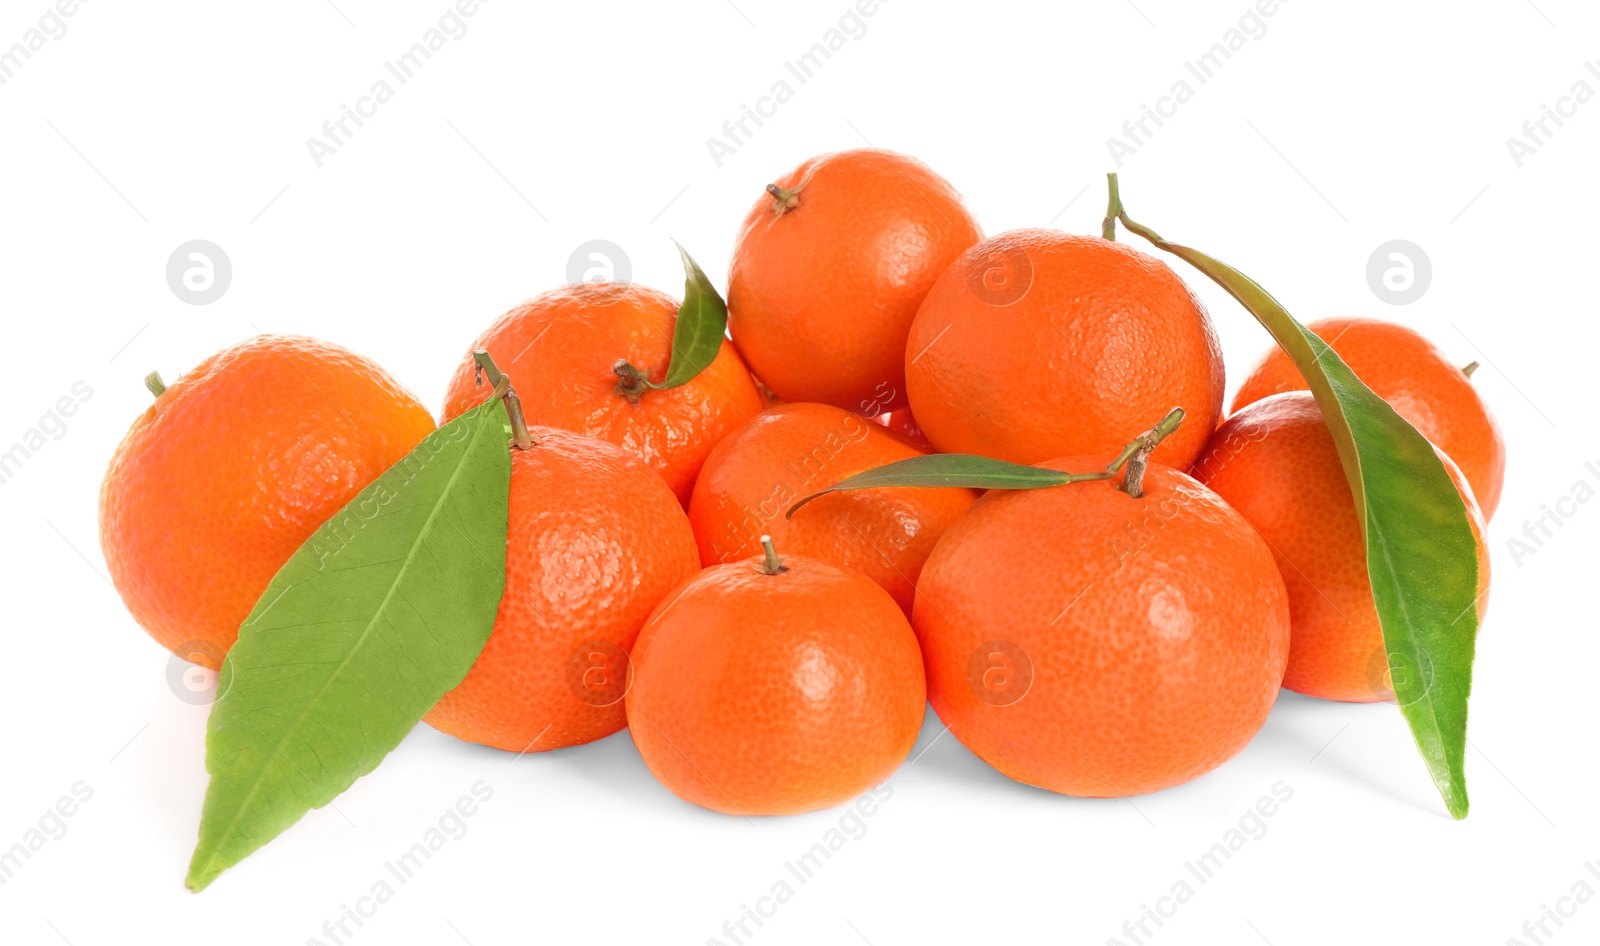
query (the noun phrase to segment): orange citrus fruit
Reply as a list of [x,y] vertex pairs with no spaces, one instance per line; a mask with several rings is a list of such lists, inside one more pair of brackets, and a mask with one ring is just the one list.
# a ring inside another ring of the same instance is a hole
[[680,798],[716,811],[741,815],[798,813],[838,805],[886,778],[908,754],[919,732],[926,702],[923,669],[916,640],[902,612],[883,590],[864,575],[801,556],[784,555],[776,572],[761,558],[713,566],[681,586],[660,604],[639,635],[626,707],[630,732],[647,766],[661,783]]
[[[922,570],[913,620],[926,662],[930,703],[954,736],[981,758],[1012,779],[1064,794],[1099,797],[1135,795],[1177,785],[1211,770],[1240,751],[1262,726],[1277,696],[1289,648],[1289,615],[1285,591],[1270,551],[1243,517],[1187,475],[1152,462],[1143,475],[1143,493],[1136,499],[1106,479],[1017,492],[991,491],[947,532]],[[1045,468],[1081,473],[1104,469],[1105,457],[1050,460]]]
[[864,413],[891,410],[905,403],[903,355],[907,332],[930,284],[953,259],[983,236],[951,185],[916,159],[886,151],[865,149],[827,154],[810,159],[778,179],[752,207],[741,228],[730,264],[728,301],[731,337],[756,374],[782,400],[822,402]]
[[424,717],[431,726],[462,739],[516,752],[548,750],[593,741],[622,729],[629,649],[648,615],[663,596],[698,571],[694,540],[682,507],[660,478],[633,456],[611,444],[561,429],[532,427],[533,447],[513,450],[505,588],[491,637],[464,680]]
[[1222,356],[1210,320],[1199,301],[1165,263],[1120,243],[1039,228],[1006,232],[975,245],[943,272],[929,291],[912,326],[906,349],[907,392],[920,428],[941,452],[978,454],[1027,465],[1062,456],[1103,454],[1109,457],[1171,409],[1182,406],[1188,420],[1158,446],[1154,460],[1180,469],[1194,460],[1220,413],[1224,381]]
[[[732,346],[725,342],[712,364],[689,382],[666,390],[642,389],[619,376],[615,366],[623,360],[656,382],[663,380],[671,357],[671,345],[679,304],[658,290],[623,283],[584,283],[555,289],[517,306],[497,319],[471,347],[487,349],[505,374],[516,379],[527,423],[571,430],[614,443],[646,462],[686,504],[701,463],[718,440],[761,410],[761,399],[750,375]],[[450,420],[489,398],[489,388],[477,386],[471,348],[451,380],[443,413]]]
[[[1272,549],[1287,589],[1292,624],[1290,656],[1283,686],[1314,697],[1365,703],[1394,698],[1389,662],[1370,586],[1364,538],[1348,482],[1323,415],[1308,390],[1269,396],[1245,406],[1217,429],[1194,469],[1196,477],[1228,501],[1256,529]],[[1482,542],[1483,523],[1464,476],[1447,455],[1438,450],[1448,472],[1467,503],[1471,525],[1479,544],[1479,611],[1485,607],[1489,577],[1488,556]]]
[[375,363],[331,343],[298,336],[262,335],[215,354],[162,391],[134,423],[115,452],[99,493],[100,541],[111,579],[136,621],[160,643],[179,656],[216,670],[237,637],[238,629],[278,570],[318,527],[434,430],[433,420],[418,401]]
[[[1464,370],[1452,362],[1424,336],[1405,326],[1375,319],[1335,318],[1309,323],[1307,327],[1330,345],[1361,380],[1458,465],[1470,483],[1485,519],[1491,518],[1499,503],[1503,482],[1506,449],[1496,420]],[[1286,353],[1274,346],[1245,380],[1231,403],[1233,412],[1272,394],[1308,388]]]
[[915,446],[879,425],[840,408],[815,403],[790,403],[768,410],[718,444],[704,465],[688,509],[703,566],[738,561],[761,552],[760,537],[768,534],[784,550],[859,571],[878,581],[909,614],[921,566],[944,531],[972,505],[975,495],[968,489],[891,488],[839,492],[816,499],[787,519],[784,514],[799,500],[856,473],[922,454]]

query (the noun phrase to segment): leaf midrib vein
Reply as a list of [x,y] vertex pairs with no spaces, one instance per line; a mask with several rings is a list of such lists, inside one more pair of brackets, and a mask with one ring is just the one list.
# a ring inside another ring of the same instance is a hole
[[[1373,532],[1384,569],[1392,586],[1401,585],[1400,578],[1391,554],[1385,530],[1373,519]],[[1410,646],[1420,654],[1421,648],[1416,636],[1414,623],[1404,594],[1392,596],[1404,624]],[[1439,726],[1439,712],[1438,699],[1434,696],[1430,687],[1423,697],[1429,711],[1430,728],[1443,750],[1443,733]],[[1442,761],[1446,767],[1446,773],[1452,783],[1454,779],[1449,770],[1448,751]],[[1401,709],[1403,713],[1418,702],[1414,701]]]
[[[461,454],[451,475],[429,513],[383,599],[344,658],[312,697],[281,738],[273,744],[274,754],[288,755],[282,750],[354,656],[364,645],[373,628],[387,609],[396,589],[400,585],[425,538],[431,531],[434,523],[461,474],[483,430],[491,425],[480,420]],[[214,865],[222,848],[222,839],[235,832],[243,815],[250,807],[274,762],[270,760],[264,764],[226,825],[220,830],[205,863],[209,867]],[[321,771],[328,771],[323,765]]]

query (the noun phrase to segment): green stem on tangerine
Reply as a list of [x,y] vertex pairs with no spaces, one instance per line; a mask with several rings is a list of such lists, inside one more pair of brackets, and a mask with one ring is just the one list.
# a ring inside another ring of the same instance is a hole
[[1107,212],[1102,224],[1102,237],[1109,241],[1116,241],[1116,221],[1124,213],[1121,202],[1117,176],[1113,173],[1108,173],[1108,188],[1109,194]]
[[765,573],[769,575],[775,575],[788,569],[783,564],[777,553],[770,535],[761,535],[760,540],[766,558],[762,566]]
[[1173,408],[1159,423],[1127,445],[1107,468],[1108,474],[1127,464],[1121,489],[1133,498],[1139,498],[1142,494],[1144,474],[1151,455],[1157,446],[1181,424],[1185,413],[1181,408]]
[[1110,172],[1107,176],[1112,198],[1108,213],[1114,209],[1116,218],[1131,231],[1162,248],[1166,248],[1171,245],[1155,231],[1130,219],[1121,203],[1116,172]]
[[476,349],[473,353],[475,364],[475,376],[480,384],[486,377],[493,387],[495,395],[503,399],[511,424],[514,443],[517,449],[527,450],[536,444],[528,430],[518,395],[512,386],[508,377],[503,374],[485,349]]
[[166,385],[158,372],[152,370],[144,379],[144,384],[153,396],[160,397],[167,389]]
[[1478,361],[1472,361],[1461,369],[1464,375],[1470,378],[1480,366]]

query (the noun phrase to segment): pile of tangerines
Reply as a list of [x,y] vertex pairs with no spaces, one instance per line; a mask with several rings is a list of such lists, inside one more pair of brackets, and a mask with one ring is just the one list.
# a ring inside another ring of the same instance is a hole
[[[632,284],[586,283],[550,290],[500,315],[469,348],[448,389],[444,421],[486,401],[472,352],[486,350],[516,387],[531,446],[513,445],[505,589],[492,635],[470,672],[425,718],[438,730],[516,753],[580,745],[628,727],[646,764],[669,790],[708,809],[741,814],[798,812],[839,804],[886,777],[909,755],[929,702],[957,739],[1010,778],[1074,796],[1124,796],[1176,786],[1238,753],[1262,725],[1281,687],[1336,701],[1393,698],[1356,509],[1329,430],[1296,368],[1276,349],[1247,377],[1224,418],[1224,369],[1217,337],[1202,303],[1165,263],[1113,240],[1031,228],[985,238],[954,189],[919,161],[865,149],[816,157],[774,182],[748,212],[732,255],[721,350],[688,382],[664,387],[681,305],[667,294]],[[219,353],[158,394],[117,452],[101,492],[102,545],[114,581],[137,621],[173,652],[216,668],[268,581],[313,531],[436,428],[424,406],[373,363],[327,342],[265,335]],[[1411,329],[1349,317],[1310,327],[1441,451],[1480,533],[1500,494],[1505,451],[1495,422],[1464,371]],[[1032,489],[880,487],[811,496],[857,473],[931,453],[967,454],[1083,475],[1083,481]]]

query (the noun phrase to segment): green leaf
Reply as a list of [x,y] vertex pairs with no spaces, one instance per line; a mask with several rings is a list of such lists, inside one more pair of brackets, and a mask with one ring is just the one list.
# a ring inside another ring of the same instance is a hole
[[1165,240],[1153,231],[1130,220],[1122,208],[1113,173],[1110,217],[1194,266],[1225,289],[1261,322],[1290,356],[1309,385],[1331,429],[1361,518],[1366,544],[1369,577],[1385,642],[1396,698],[1437,787],[1453,817],[1464,818],[1469,808],[1464,769],[1468,701],[1478,625],[1478,558],[1467,507],[1430,443],[1362,382],[1326,343],[1300,324],[1264,288],[1234,268],[1192,248]]
[[838,491],[893,487],[964,487],[982,489],[1028,489],[1110,478],[1113,473],[1101,471],[1084,474],[1074,474],[1011,463],[981,456],[960,454],[935,454],[904,459],[848,477],[825,489],[802,498],[787,510],[786,518],[792,517],[804,505],[825,494]]
[[668,370],[662,382],[649,385],[655,389],[666,389],[687,383],[712,363],[720,351],[727,323],[727,309],[724,301],[705,274],[682,246],[675,242],[683,261],[686,274],[684,298],[677,317],[672,344],[672,355]]
[[443,694],[461,682],[489,637],[504,587],[510,460],[507,410],[498,396],[444,426],[366,488],[313,535],[278,572],[244,624],[223,666],[208,727],[206,763],[211,776],[187,885],[197,891],[316,807],[322,807],[381,762]]

